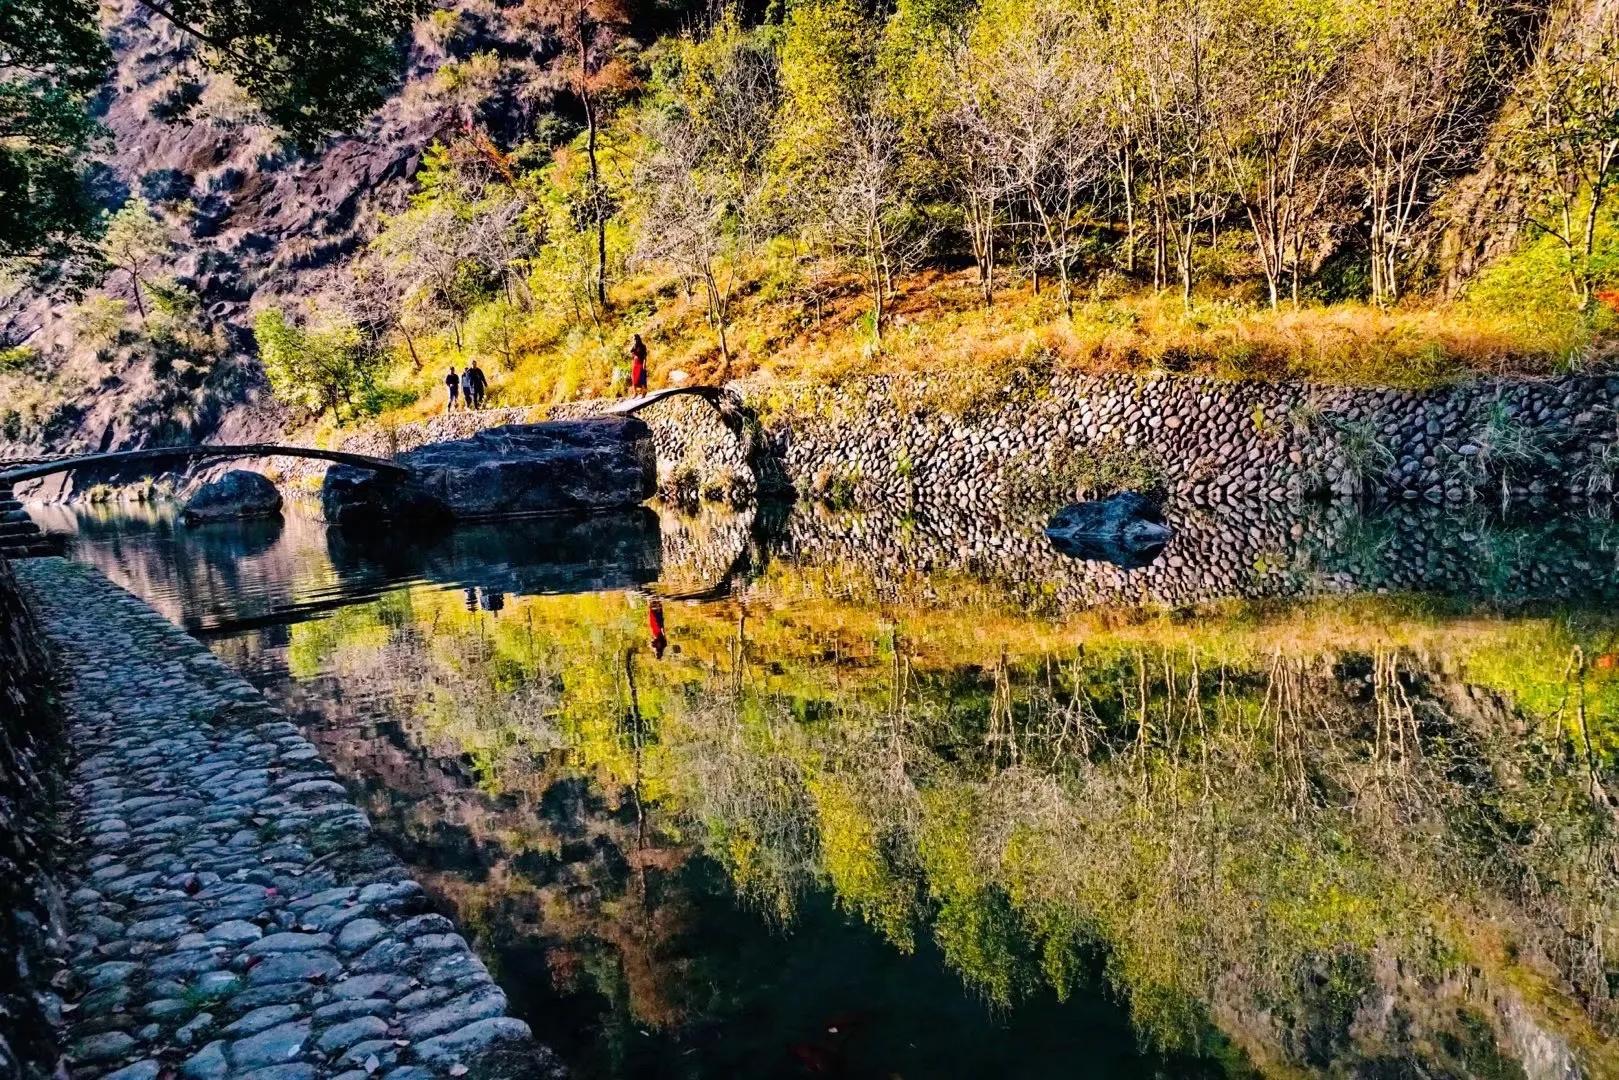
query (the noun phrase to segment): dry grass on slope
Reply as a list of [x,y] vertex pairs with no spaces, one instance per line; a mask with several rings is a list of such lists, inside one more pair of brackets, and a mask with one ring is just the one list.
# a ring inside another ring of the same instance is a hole
[[[897,285],[880,349],[870,333],[870,304],[857,279],[785,272],[774,262],[761,264],[736,290],[729,329],[732,359],[727,371],[700,294],[688,293],[668,276],[641,275],[620,282],[613,291],[614,317],[601,323],[566,323],[540,312],[517,318],[507,357],[478,357],[492,379],[491,405],[539,405],[621,392],[631,334],[640,332],[650,345],[653,386],[674,382],[719,383],[728,376],[811,383],[884,373],[932,374],[988,388],[1016,370],[1169,371],[1235,379],[1291,379],[1418,388],[1484,375],[1549,376],[1593,364],[1614,319],[1497,313],[1457,303],[1412,304],[1386,310],[1360,303],[1285,305],[1278,311],[1211,290],[1185,312],[1177,294],[1147,291],[1078,300],[1069,318],[1053,290],[1017,285],[998,290],[993,306],[983,306],[971,271],[931,271],[908,276]],[[456,350],[447,335],[420,348],[427,359],[419,372],[397,367],[392,384],[417,400],[387,420],[418,419],[443,407],[443,369],[463,364],[470,351]]]

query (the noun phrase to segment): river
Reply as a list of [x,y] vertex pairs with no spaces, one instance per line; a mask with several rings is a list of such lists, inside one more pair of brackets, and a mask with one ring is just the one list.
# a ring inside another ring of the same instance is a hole
[[1619,530],[1599,520],[1504,521],[1483,511],[1213,510],[1173,517],[1180,533],[1155,562],[1135,570],[1063,557],[1020,519],[973,526],[792,507],[741,515],[641,511],[604,518],[472,526],[426,535],[341,534],[295,511],[279,522],[185,528],[166,509],[35,508],[40,524],[243,671],[300,724],[444,911],[459,920],[522,1016],[580,1077],[1183,1077],[1241,1075],[1601,1076],[1619,1072],[1619,965],[1607,950],[1619,925],[1619,613]]

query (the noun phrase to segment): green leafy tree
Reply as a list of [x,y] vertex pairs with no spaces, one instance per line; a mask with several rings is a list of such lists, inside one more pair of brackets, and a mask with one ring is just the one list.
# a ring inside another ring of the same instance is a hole
[[139,0],[140,5],[186,32],[202,46],[207,63],[227,73],[258,103],[268,118],[307,149],[333,131],[351,128],[382,102],[398,80],[398,41],[427,5],[420,0]]
[[342,317],[328,317],[307,326],[296,326],[280,309],[270,308],[260,313],[254,323],[254,332],[265,373],[278,400],[315,418],[329,413],[340,423],[361,413],[367,400],[374,396],[376,377],[384,361],[352,322]]
[[1437,180],[1462,164],[1485,119],[1474,105],[1487,71],[1488,14],[1480,0],[1394,0],[1375,17],[1352,62],[1339,108],[1354,149],[1355,170],[1366,192],[1369,218],[1372,296],[1381,304],[1397,299],[1402,292],[1402,258],[1420,214],[1432,199]]
[[914,183],[904,152],[901,115],[878,62],[879,30],[848,0],[823,0],[794,7],[784,29],[780,53],[781,102],[772,154],[774,197],[813,242],[862,275],[872,305],[871,322],[873,344],[879,346],[896,277],[921,251],[927,232],[917,212]]
[[404,333],[414,360],[416,353],[409,328],[412,315],[448,317],[457,345],[461,345],[463,323],[474,308],[499,289],[509,306],[526,308],[531,301],[525,271],[537,245],[534,185],[482,134],[474,131],[448,145],[436,144],[427,150],[410,208],[388,220],[372,246],[373,260],[359,268],[371,276],[372,298],[366,310],[392,309],[388,319]]
[[100,244],[100,253],[108,264],[128,277],[137,311],[142,321],[146,320],[147,308],[143,294],[143,288],[172,249],[172,241],[166,226],[152,212],[148,203],[143,199],[135,198],[110,217]]
[[965,133],[990,168],[991,194],[1016,197],[1027,213],[1030,257],[1036,273],[1046,270],[1056,277],[1065,308],[1072,311],[1072,277],[1084,223],[1092,217],[1109,171],[1107,110],[1111,81],[1106,64],[1111,43],[1087,12],[1071,4],[1044,0],[992,0],[983,7],[969,43],[971,77],[963,111]]
[[614,102],[636,85],[633,70],[628,57],[633,42],[628,35],[630,16],[626,0],[525,0],[517,12],[520,21],[556,39],[561,51],[552,68],[557,84],[581,103],[585,121],[585,147],[589,168],[589,217],[596,243],[596,302],[604,309],[607,305],[608,250],[607,223],[612,211],[610,193],[603,180],[599,150],[600,136]]
[[1250,226],[1272,308],[1278,306],[1285,281],[1296,303],[1307,241],[1341,174],[1335,172],[1343,139],[1331,106],[1347,74],[1354,26],[1341,0],[1228,0],[1219,13],[1213,106],[1214,155]]
[[1166,283],[1173,258],[1185,307],[1191,308],[1194,279],[1194,255],[1199,226],[1216,219],[1226,201],[1223,188],[1216,183],[1213,76],[1220,65],[1218,0],[1148,0],[1118,11],[1115,109],[1130,127],[1134,149],[1132,173],[1141,177],[1150,216],[1154,285]]
[[88,99],[99,84],[111,56],[99,33],[96,4],[88,0],[0,0],[0,209],[0,260],[46,260],[63,254],[93,212],[80,181],[81,158],[97,130],[88,112]]
[[[101,36],[98,5],[88,0],[0,0],[0,208],[0,260],[55,261],[74,250],[93,225],[94,209],[80,182],[84,159],[99,131],[88,106],[110,63],[110,52]],[[204,63],[230,75],[272,121],[307,149],[329,133],[353,127],[383,101],[397,80],[398,42],[425,4],[422,0],[137,0],[142,8],[178,27],[199,45]]]
[[726,19],[707,40],[680,42],[659,72],[655,95],[639,121],[648,146],[634,176],[640,214],[637,257],[672,264],[685,279],[700,281],[707,303],[707,318],[716,335],[726,371],[732,359],[728,333],[731,305],[741,261],[763,232],[767,218],[765,195],[772,127],[779,96],[773,52],[767,33],[746,31],[733,19]]

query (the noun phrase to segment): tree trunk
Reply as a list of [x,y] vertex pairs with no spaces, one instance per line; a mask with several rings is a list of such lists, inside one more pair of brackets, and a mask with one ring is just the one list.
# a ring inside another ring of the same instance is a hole
[[731,366],[731,357],[728,346],[727,321],[727,305],[719,287],[711,266],[705,267],[704,280],[709,302],[710,318],[715,328],[721,353],[724,375],[728,379]]
[[[591,190],[591,205],[596,229],[597,251],[597,268],[595,279],[596,299],[604,311],[607,307],[606,278],[606,238],[605,233],[606,219],[603,210],[599,166],[597,154],[598,124],[594,102],[588,91],[583,91],[580,96],[585,108],[587,127],[587,151]],[[588,70],[588,61],[583,34],[580,38],[581,78]]]
[[411,357],[414,371],[419,373],[422,369],[422,362],[414,342],[413,337],[407,327],[401,321],[399,328],[406,342],[408,351]]
[[143,324],[147,321],[147,313],[145,308],[142,293],[140,276],[133,270],[129,270],[135,304],[140,318]]

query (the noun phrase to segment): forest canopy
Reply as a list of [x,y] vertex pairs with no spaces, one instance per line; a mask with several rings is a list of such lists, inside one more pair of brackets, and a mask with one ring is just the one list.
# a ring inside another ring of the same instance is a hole
[[[383,348],[400,345],[413,370],[481,355],[509,372],[561,349],[570,368],[524,382],[542,396],[600,382],[631,321],[647,316],[646,277],[665,275],[702,315],[706,375],[721,378],[821,314],[824,306],[861,298],[857,337],[882,354],[906,280],[970,267],[982,307],[1031,292],[1071,327],[1100,318],[1092,339],[1164,335],[1143,325],[1174,322],[1164,304],[1103,312],[1095,304],[1135,295],[1177,300],[1182,322],[1350,302],[1368,305],[1373,330],[1412,370],[1376,376],[1416,382],[1443,375],[1458,349],[1491,359],[1517,351],[1573,362],[1614,320],[1601,294],[1619,280],[1612,193],[1619,155],[1619,14],[1557,7],[1532,17],[1478,0],[963,0],[875,9],[849,0],[804,0],[761,14],[735,8],[698,29],[643,42],[632,36],[639,15],[605,0],[560,15],[524,11],[561,48],[562,66],[546,77],[560,109],[580,112],[577,138],[557,138],[554,127],[503,141],[493,134],[507,62],[488,52],[450,61],[440,77],[457,83],[461,126],[427,155],[411,207],[388,220],[338,305]],[[1474,282],[1454,274],[1445,249],[1456,244],[1465,183],[1493,164],[1491,232],[1515,237],[1515,253]],[[1407,329],[1397,313],[1471,296],[1474,315],[1536,313],[1540,329],[1471,326],[1448,336]],[[760,326],[771,298],[795,313]],[[1295,356],[1318,345],[1277,344]]]

